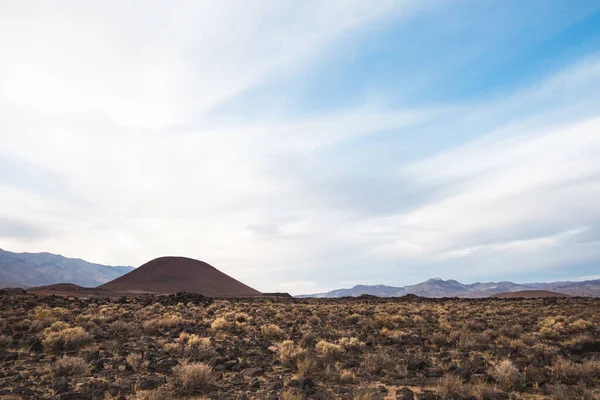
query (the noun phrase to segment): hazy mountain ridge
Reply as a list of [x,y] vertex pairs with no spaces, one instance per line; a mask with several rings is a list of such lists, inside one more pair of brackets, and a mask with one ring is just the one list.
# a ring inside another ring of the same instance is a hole
[[600,279],[577,282],[566,281],[562,282],[536,283],[519,284],[507,281],[464,284],[452,279],[446,280],[434,278],[415,285],[399,287],[380,285],[358,285],[348,289],[339,289],[324,293],[294,296],[300,298],[315,297],[319,298],[354,297],[366,294],[382,297],[397,297],[412,294],[424,297],[447,297],[480,298],[502,293],[539,289],[557,292],[575,296],[581,296],[600,297]]
[[58,283],[72,283],[82,286],[94,287],[115,279],[132,270],[131,266],[116,266],[116,267],[88,262],[82,259],[70,258],[50,253],[16,253],[0,249],[0,287],[20,286],[25,287],[48,285]]

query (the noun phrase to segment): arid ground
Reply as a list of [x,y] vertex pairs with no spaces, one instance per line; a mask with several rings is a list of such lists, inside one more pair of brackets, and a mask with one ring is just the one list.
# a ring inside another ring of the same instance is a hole
[[409,296],[404,298],[304,299],[253,298],[247,299],[206,299],[196,295],[126,298],[39,297],[31,294],[0,292],[0,399],[169,399],[173,398],[262,399],[600,399],[600,299],[584,298],[504,299],[425,299]]

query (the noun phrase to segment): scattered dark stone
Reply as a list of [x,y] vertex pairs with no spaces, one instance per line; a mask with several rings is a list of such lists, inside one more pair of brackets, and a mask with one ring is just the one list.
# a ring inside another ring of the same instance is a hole
[[256,379],[255,379],[250,383],[250,387],[255,389],[260,388],[261,384],[260,380]]
[[63,378],[56,381],[51,385],[51,389],[53,390],[55,394],[60,394],[67,393],[69,390],[69,384],[67,379]]
[[0,353],[0,362],[14,361],[18,359],[19,358],[19,354],[16,352],[7,352],[3,353]]
[[35,395],[35,391],[31,389],[24,386],[16,386],[16,387],[12,389],[12,393],[15,394],[26,397],[31,397]]
[[174,294],[168,295],[158,295],[146,296],[141,303],[145,306],[155,303],[159,303],[165,306],[171,306],[176,305],[179,303],[185,304],[189,303],[193,303],[195,305],[202,305],[207,306],[213,303],[213,300],[198,293],[194,293],[182,291]]
[[156,372],[163,373],[170,371],[172,367],[176,365],[177,363],[176,361],[168,360],[162,360],[157,363],[156,368]]
[[227,366],[224,364],[217,364],[213,369],[218,372],[222,372],[227,370]]
[[241,374],[245,377],[254,377],[262,375],[264,371],[263,370],[262,368],[253,367],[251,368],[247,368],[241,371]]
[[82,399],[82,395],[76,392],[72,391],[71,391],[54,396],[53,399],[60,400],[80,400]]
[[244,360],[242,360],[242,361],[236,364],[231,367],[231,371],[236,372],[242,371],[244,369],[248,366],[248,363]]
[[140,390],[153,390],[157,388],[165,383],[165,377],[156,375],[149,375],[145,376],[141,376],[137,383],[137,388]]
[[600,352],[600,341],[584,341],[586,342],[579,343],[575,345],[567,347],[565,350],[566,352],[578,355],[581,355],[592,352]]
[[425,369],[428,365],[428,360],[425,359],[421,357],[412,357],[414,358],[410,358],[407,362],[407,366],[408,370],[420,370]]
[[424,372],[424,375],[427,377],[440,377],[442,376],[444,371],[443,370],[439,368],[432,367],[430,368],[426,368]]
[[268,297],[287,298],[292,298],[294,297],[290,294],[285,292],[275,292],[271,293],[262,293],[262,296],[264,297]]
[[298,379],[293,379],[289,381],[289,386],[302,390],[305,393],[309,395],[314,394],[315,390],[315,384],[313,380],[309,378],[302,378]]
[[388,393],[389,391],[385,386],[381,385],[379,386],[377,387],[379,388],[377,388],[379,392],[384,393]]
[[396,400],[414,400],[414,392],[408,388],[407,387],[403,387],[397,391],[396,394]]
[[337,394],[347,394],[351,393],[351,389],[350,388],[342,387],[335,387],[337,388],[333,388],[333,392]]
[[425,390],[426,391],[421,392],[416,394],[416,400],[438,400],[438,397],[434,392]]

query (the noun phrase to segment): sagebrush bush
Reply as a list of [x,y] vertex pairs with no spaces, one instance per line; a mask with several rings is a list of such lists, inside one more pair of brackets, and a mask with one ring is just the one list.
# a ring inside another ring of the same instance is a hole
[[352,371],[347,369],[343,369],[339,374],[339,378],[338,379],[340,383],[345,384],[350,384],[355,383],[357,379],[355,373]]
[[57,331],[51,328],[47,328],[43,342],[43,344],[47,349],[57,351],[65,351],[76,350],[83,345],[89,343],[93,337],[81,327],[68,328],[68,327]]
[[491,372],[492,376],[499,385],[505,390],[509,390],[513,388],[517,382],[519,377],[519,372],[515,365],[509,360],[504,360],[494,366]]
[[600,360],[587,360],[580,364],[559,356],[553,363],[550,369],[552,375],[555,380],[560,383],[573,384],[584,382],[589,384],[593,383],[593,379],[600,378]]
[[126,356],[126,361],[129,366],[135,371],[139,371],[141,368],[143,362],[143,358],[141,354],[137,353],[131,353]]
[[316,345],[316,350],[318,354],[328,361],[335,361],[339,359],[343,353],[343,349],[341,345],[333,343],[328,342],[324,340],[320,340]]
[[185,344],[184,351],[185,354],[188,358],[201,361],[210,359],[215,353],[210,338],[203,338],[193,334],[190,335]]
[[463,383],[461,379],[457,376],[453,375],[444,375],[438,382],[436,389],[438,395],[441,399],[448,400],[462,399],[467,398],[470,394],[471,390],[470,386]]
[[364,348],[365,344],[355,337],[348,338],[346,337],[342,337],[338,342],[338,343],[344,350],[357,352]]
[[292,340],[285,340],[277,345],[280,360],[282,365],[290,367],[297,365],[298,360],[305,359],[308,353],[306,350],[296,346]]
[[56,376],[64,377],[79,376],[86,374],[88,370],[89,366],[87,362],[83,358],[79,357],[64,356],[56,361],[51,367],[52,373]]
[[177,387],[182,393],[189,394],[202,393],[210,389],[215,384],[215,377],[211,367],[209,365],[202,363],[186,363],[178,366],[173,369],[173,375],[177,385]]
[[226,319],[222,317],[219,317],[214,320],[211,324],[211,329],[215,330],[216,331],[225,331],[229,330],[232,326],[232,323],[230,322]]
[[274,324],[269,324],[261,326],[261,332],[264,337],[270,340],[280,340],[285,338],[286,337],[286,333],[278,326]]

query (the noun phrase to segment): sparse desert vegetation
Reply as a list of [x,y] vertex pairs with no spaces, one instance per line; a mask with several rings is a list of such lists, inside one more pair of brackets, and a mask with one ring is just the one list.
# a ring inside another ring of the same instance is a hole
[[420,298],[292,299],[266,298],[208,299],[195,295],[116,298],[39,297],[21,292],[0,292],[0,398],[53,399],[308,399],[600,399],[600,299],[583,298],[501,299],[424,299]]

